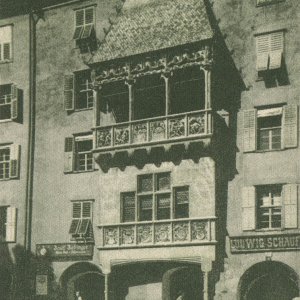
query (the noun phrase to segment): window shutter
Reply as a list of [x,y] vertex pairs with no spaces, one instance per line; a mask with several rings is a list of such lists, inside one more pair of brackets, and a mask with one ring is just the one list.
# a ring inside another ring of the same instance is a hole
[[6,233],[6,241],[9,242],[15,242],[16,240],[16,215],[17,217],[16,208],[14,207],[8,207],[7,210],[7,214]]
[[297,147],[298,141],[298,109],[297,105],[288,105],[283,107],[283,133],[284,147],[286,148]]
[[283,186],[283,188],[284,194],[283,192],[284,200],[284,227],[287,228],[297,228],[298,226],[298,189],[297,184],[288,184]]
[[94,24],[94,8],[92,7],[88,8],[86,8],[85,11],[85,25],[90,24]]
[[11,98],[12,96],[11,103],[11,119],[15,120],[16,119],[18,118],[18,90],[15,84],[12,84],[11,87]]
[[279,32],[274,32],[270,34],[270,64],[269,69],[277,69],[281,67],[282,58],[283,52],[283,31],[277,31]]
[[75,15],[75,25],[78,26],[83,26],[84,24],[84,9],[80,9],[82,10],[76,10]]
[[253,110],[247,110],[243,112],[243,148],[244,152],[256,151],[256,109],[251,109]]
[[74,74],[70,75],[65,75],[64,78],[64,106],[65,110],[70,111],[74,110]]
[[242,194],[242,229],[245,230],[253,230],[255,229],[256,219],[255,209],[256,205],[256,197],[255,188],[256,187],[253,186],[249,187],[243,187]]
[[266,35],[260,35],[256,37],[256,50],[257,60],[256,67],[257,71],[263,71],[268,69],[269,51],[269,42],[270,38],[268,34]]
[[66,137],[65,140],[65,151],[64,167],[64,171],[65,173],[72,172],[73,170],[73,160],[74,155],[73,151],[74,147],[74,141],[73,137]]
[[81,214],[82,212],[81,207],[81,203],[79,202],[75,202],[77,203],[73,203],[73,207],[72,216],[74,218],[81,218]]
[[0,44],[0,61],[2,61],[2,44]]
[[10,147],[10,178],[17,178],[19,177],[19,173],[20,155],[20,145],[12,144]]
[[91,218],[91,203],[89,202],[83,202],[82,205],[82,218]]
[[10,43],[4,43],[3,46],[3,60],[10,60],[11,58],[11,54],[10,56],[11,50],[11,48]]

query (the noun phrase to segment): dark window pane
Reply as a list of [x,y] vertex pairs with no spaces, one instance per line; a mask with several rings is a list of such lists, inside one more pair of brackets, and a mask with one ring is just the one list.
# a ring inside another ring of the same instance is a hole
[[139,216],[139,220],[142,221],[148,221],[152,220],[152,212],[153,212],[152,208],[153,204],[152,195],[150,196],[145,196],[139,197],[139,209],[140,207]]
[[149,175],[144,175],[138,176],[138,191],[141,192],[148,192],[153,191],[153,175],[151,174]]
[[164,194],[162,195],[158,195],[157,198],[157,219],[159,220],[166,219],[170,219],[170,194]]
[[170,173],[160,173],[156,175],[156,190],[158,191],[165,190],[169,190],[170,188]]
[[176,190],[174,191],[175,195],[175,218],[188,218],[189,216],[189,191],[188,187],[179,187],[174,189]]
[[122,193],[123,209],[123,222],[134,222],[135,220],[135,193],[124,193],[123,195]]

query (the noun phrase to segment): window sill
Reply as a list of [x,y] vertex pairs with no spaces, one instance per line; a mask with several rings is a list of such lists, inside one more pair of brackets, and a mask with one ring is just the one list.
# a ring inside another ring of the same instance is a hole
[[285,2],[285,0],[275,0],[271,1],[267,1],[264,3],[260,3],[256,4],[256,7],[262,7],[270,5],[277,4],[283,2]]
[[13,120],[11,119],[3,119],[5,120],[0,120],[0,123],[4,123],[13,122]]
[[83,244],[95,244],[95,243],[94,239],[89,239],[91,238],[86,239],[82,238],[71,238],[70,241],[72,242]]
[[0,179],[0,181],[9,181],[13,179],[10,178],[6,178],[4,179]]
[[85,108],[79,109],[74,109],[74,113],[75,112],[88,111],[93,110],[93,107],[89,108]]
[[4,64],[11,63],[13,62],[12,58],[11,60],[0,61],[0,64]]
[[65,170],[64,174],[75,174],[86,173],[90,173],[98,170],[94,169],[93,170],[79,171],[74,171],[66,172]]

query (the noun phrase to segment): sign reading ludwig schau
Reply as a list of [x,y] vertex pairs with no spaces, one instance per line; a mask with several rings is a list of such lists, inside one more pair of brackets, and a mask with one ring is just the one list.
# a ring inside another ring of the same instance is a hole
[[93,255],[93,244],[86,244],[66,243],[60,243],[56,244],[37,244],[36,247],[36,252],[38,256],[46,256],[55,260],[66,260],[74,258],[91,258]]
[[286,235],[268,235],[250,236],[246,236],[230,237],[230,247],[232,253],[255,252],[276,251],[296,250],[300,250],[300,234],[288,234],[290,235],[284,234]]

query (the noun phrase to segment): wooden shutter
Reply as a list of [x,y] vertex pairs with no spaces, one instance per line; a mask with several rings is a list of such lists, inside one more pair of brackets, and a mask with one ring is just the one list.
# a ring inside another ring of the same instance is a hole
[[65,75],[64,78],[64,106],[65,110],[70,111],[74,110],[74,85],[75,87],[74,80],[74,74],[70,75]]
[[82,218],[90,218],[92,217],[92,213],[91,206],[92,208],[91,202],[83,202],[82,205]]
[[283,186],[284,208],[283,206],[284,216],[284,227],[287,228],[297,228],[298,226],[298,189],[297,184],[288,184]]
[[243,113],[243,148],[244,152],[248,152],[257,150],[256,149],[256,118],[257,120],[256,113],[256,109],[251,109],[253,110],[245,110]]
[[94,8],[92,7],[88,7],[90,8],[86,8],[85,11],[85,25],[90,24],[94,24]]
[[255,188],[256,187],[253,186],[249,187],[243,187],[242,192],[242,229],[245,230],[253,230],[255,229],[256,221],[256,211],[255,213],[256,207],[256,195]]
[[298,143],[298,106],[296,105],[288,105],[283,107],[283,139],[284,143],[283,144],[285,148],[288,148],[297,147]]
[[18,178],[19,176],[20,155],[20,145],[12,144],[10,147],[10,178]]
[[269,44],[270,38],[268,34],[264,35],[260,35],[256,37],[256,52],[257,58],[256,67],[257,71],[264,71],[268,69],[269,55],[269,48],[270,50]]
[[11,87],[11,98],[12,96],[11,103],[11,119],[15,120],[16,119],[18,118],[19,109],[18,104],[18,90],[15,84],[12,84]]
[[72,137],[66,137],[65,140],[64,159],[64,172],[66,173],[71,172],[73,171],[74,157],[73,148],[74,150],[74,138]]
[[9,43],[4,43],[3,46],[3,58],[4,62],[6,60],[10,60],[11,58],[11,44]]
[[283,51],[283,31],[277,31],[279,32],[274,32],[269,34],[270,44],[270,60],[269,69],[277,69],[281,67]]
[[7,210],[7,214],[6,233],[6,241],[9,242],[15,242],[16,240],[16,220],[17,212],[15,207],[8,207]]
[[2,61],[2,44],[0,44],[0,61]]

